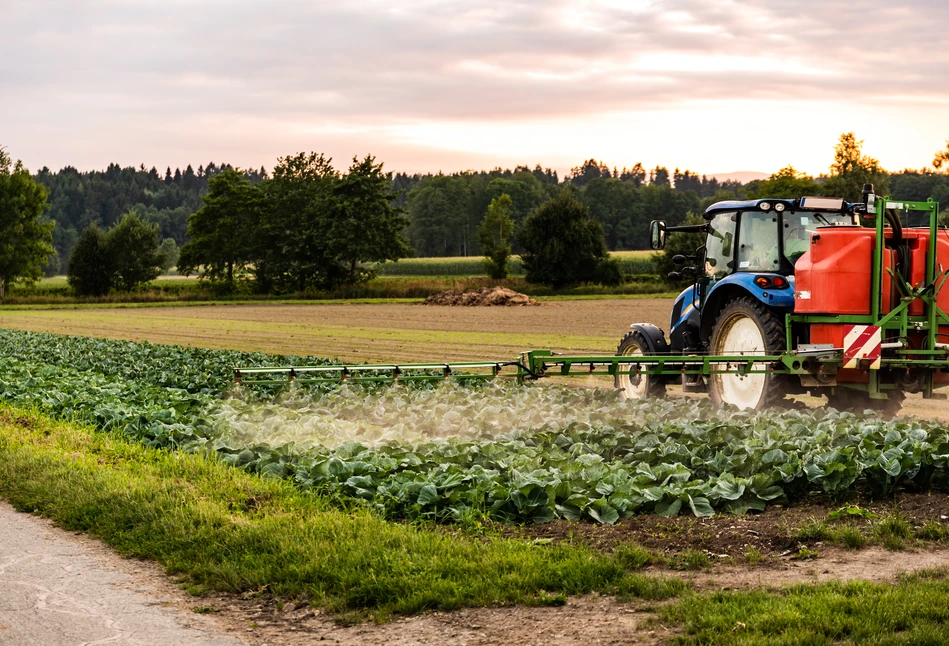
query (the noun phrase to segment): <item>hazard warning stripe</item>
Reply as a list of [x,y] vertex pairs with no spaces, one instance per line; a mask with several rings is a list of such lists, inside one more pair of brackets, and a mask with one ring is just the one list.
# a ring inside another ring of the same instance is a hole
[[880,369],[881,365],[882,345],[882,335],[880,327],[865,325],[853,325],[845,327],[843,361],[844,359],[844,368],[859,368],[859,360],[871,360],[870,369]]

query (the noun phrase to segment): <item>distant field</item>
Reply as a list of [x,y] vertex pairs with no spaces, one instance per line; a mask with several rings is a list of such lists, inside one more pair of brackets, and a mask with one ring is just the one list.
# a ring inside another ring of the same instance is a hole
[[[380,276],[485,276],[484,258],[480,256],[470,257],[444,257],[408,258],[393,262],[377,265]],[[618,251],[610,253],[612,257],[619,259],[623,273],[633,275],[653,274],[656,270],[652,261],[653,251]],[[519,256],[513,256],[509,263],[510,274],[515,276],[524,275],[524,269]]]

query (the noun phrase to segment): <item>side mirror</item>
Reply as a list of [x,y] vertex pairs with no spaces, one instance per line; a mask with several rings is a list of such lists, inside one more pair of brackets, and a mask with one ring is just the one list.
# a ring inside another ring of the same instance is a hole
[[687,258],[681,254],[675,254],[672,259],[673,264],[683,265],[687,262]]
[[665,244],[665,239],[666,229],[664,221],[660,220],[653,220],[650,225],[650,245],[653,250],[660,250],[664,248]]

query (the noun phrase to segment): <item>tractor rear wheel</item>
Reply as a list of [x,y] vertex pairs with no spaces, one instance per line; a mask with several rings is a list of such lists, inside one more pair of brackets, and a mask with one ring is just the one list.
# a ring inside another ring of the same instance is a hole
[[[614,378],[614,384],[616,389],[620,390],[623,399],[640,399],[646,397],[665,397],[666,385],[656,377],[642,374],[636,374],[635,364],[625,364],[617,367],[617,371]],[[649,347],[645,338],[641,332],[634,330],[627,333],[620,342],[616,352],[616,356],[644,356],[649,354]]]
[[[784,351],[785,339],[785,327],[783,321],[771,310],[752,297],[742,297],[734,300],[723,308],[715,324],[711,340],[710,354],[718,356],[739,355],[775,355]],[[716,373],[709,376],[709,394],[716,404],[730,404],[742,409],[760,410],[779,403],[787,394],[786,383],[780,374],[758,373],[742,375],[735,373],[727,374]]]
[[889,419],[899,414],[906,394],[902,391],[888,391],[889,398],[885,400],[871,399],[867,392],[837,387],[832,394],[828,394],[828,405],[841,411],[848,411],[860,413],[868,409],[878,412],[882,418]]

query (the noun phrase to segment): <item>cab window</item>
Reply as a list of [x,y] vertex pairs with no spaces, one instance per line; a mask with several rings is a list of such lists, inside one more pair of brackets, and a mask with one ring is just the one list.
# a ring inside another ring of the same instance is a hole
[[758,271],[775,272],[780,269],[780,260],[778,220],[777,215],[759,211],[748,211],[741,214],[740,244],[738,246],[738,271]]
[[784,255],[791,264],[795,265],[797,261],[809,248],[812,234],[817,232],[817,227],[844,224],[852,224],[852,218],[848,214],[803,212],[784,212],[783,220]]

